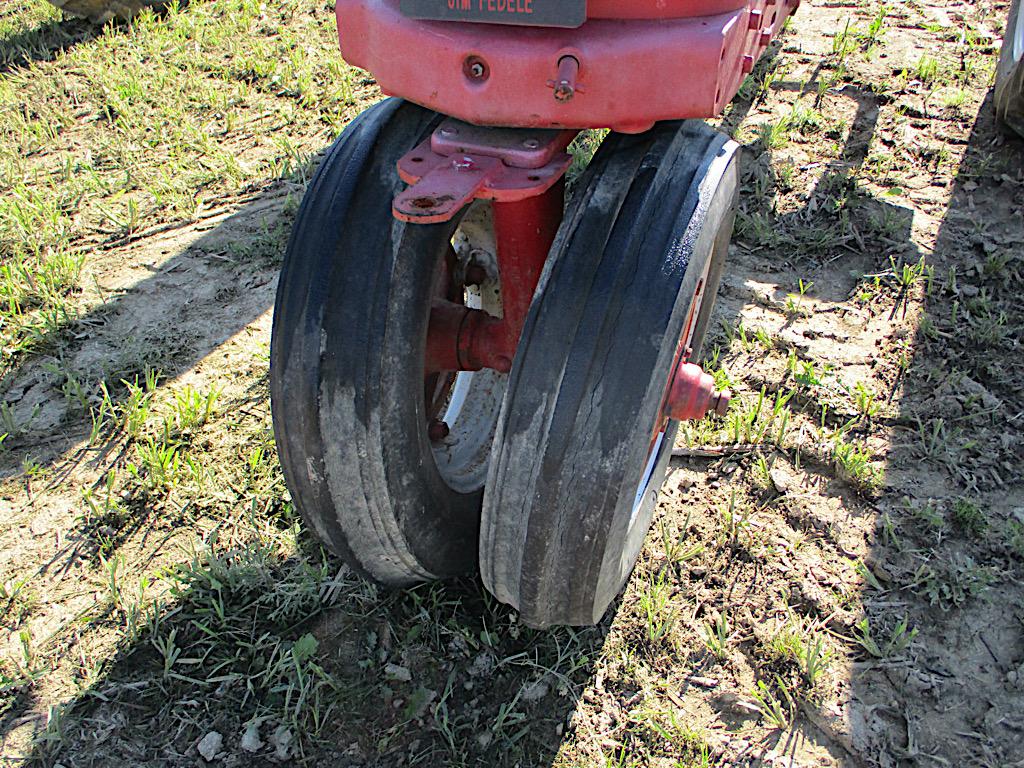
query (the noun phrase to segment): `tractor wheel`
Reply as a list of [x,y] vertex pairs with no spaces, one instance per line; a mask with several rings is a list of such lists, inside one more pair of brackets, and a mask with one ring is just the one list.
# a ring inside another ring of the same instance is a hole
[[707,327],[732,229],[738,182],[737,145],[701,122],[665,123],[640,136],[613,135],[605,141],[580,183],[555,244],[523,332],[498,425],[482,517],[480,560],[484,584],[498,599],[519,609],[523,623],[535,627],[597,623],[626,581],[639,554],[670,459],[677,423],[665,417],[666,393],[681,355],[695,356]]
[[1024,16],[1022,12],[1020,0],[1013,0],[1010,10],[1001,54],[997,67],[995,93],[994,99],[997,116],[1002,124],[1016,132],[1019,136],[1024,137]]
[[[392,200],[401,187],[395,163],[433,130],[440,118],[433,112],[392,98],[365,111],[330,148],[303,201],[286,254],[277,295],[271,351],[271,389],[275,435],[284,475],[296,506],[320,537],[359,571],[392,586],[461,573],[475,567],[481,503],[492,441],[507,376],[493,372],[425,374],[425,350],[432,301],[441,298],[500,314],[500,291],[489,203],[476,203],[450,224],[406,225],[392,218]],[[471,259],[475,269],[474,286],[465,285]]]

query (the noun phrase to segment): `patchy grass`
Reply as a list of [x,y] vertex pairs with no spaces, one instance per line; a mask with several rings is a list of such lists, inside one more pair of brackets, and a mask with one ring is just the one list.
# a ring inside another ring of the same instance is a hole
[[[323,551],[295,513],[277,464],[266,393],[270,309],[277,261],[315,156],[377,92],[371,79],[339,61],[331,9],[316,3],[198,2],[102,29],[67,20],[41,0],[20,0],[0,8],[0,332],[3,348],[0,415],[0,708],[5,758],[14,764],[194,765],[206,755],[224,764],[523,766],[728,766],[748,764],[885,765],[917,757],[941,763],[1003,765],[1019,761],[1021,570],[1024,565],[1021,324],[1021,147],[996,135],[983,102],[1006,4],[986,1],[964,8],[894,5],[802,6],[782,41],[752,73],[721,123],[748,147],[736,234],[705,366],[735,395],[728,415],[682,426],[673,466],[636,572],[612,615],[596,628],[533,632],[473,580],[388,591],[370,585]],[[577,140],[578,170],[603,136],[595,131]]]
[[[176,4],[159,17],[149,12],[122,28],[111,26],[57,54],[53,65],[11,66],[0,81],[0,252],[5,256],[0,276],[0,316],[5,372],[24,350],[52,345],[82,310],[80,278],[86,254],[93,248],[114,246],[171,223],[196,221],[210,212],[212,201],[269,179],[305,174],[312,153],[339,131],[359,105],[362,77],[333,54],[336,41],[330,18],[314,3],[268,6],[240,0],[233,2],[198,2],[181,11]],[[8,31],[0,59],[17,62],[32,32],[56,23],[44,2],[7,4],[2,21]]]

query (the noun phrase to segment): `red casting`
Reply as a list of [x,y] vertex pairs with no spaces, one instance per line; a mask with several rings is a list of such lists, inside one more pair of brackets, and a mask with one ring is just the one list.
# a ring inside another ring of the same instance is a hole
[[561,222],[564,202],[564,182],[561,178],[544,193],[516,202],[494,203],[493,212],[504,318],[496,318],[483,311],[440,299],[433,304],[427,342],[425,371],[427,375],[444,371],[473,371],[488,368],[507,373],[511,368],[522,329],[547,256]]
[[564,151],[578,132],[534,130],[481,128],[449,118],[433,132],[432,136],[402,158],[398,164],[399,176],[411,185],[394,199],[393,212],[396,218],[411,223],[438,223],[450,220],[473,199],[486,199],[504,203],[519,201],[542,194],[557,184],[571,164],[572,157]]
[[794,0],[589,0],[588,21],[576,29],[414,20],[401,14],[398,0],[336,0],[341,49],[346,60],[373,73],[383,91],[477,125],[583,129],[609,127],[619,132],[640,133],[660,120],[715,116],[733,98],[744,76],[798,4]]

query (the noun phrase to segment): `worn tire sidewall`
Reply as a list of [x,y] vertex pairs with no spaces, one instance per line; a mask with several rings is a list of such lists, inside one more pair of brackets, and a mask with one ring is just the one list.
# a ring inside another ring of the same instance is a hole
[[[474,565],[482,491],[465,494],[452,491],[437,471],[428,437],[423,387],[423,359],[437,256],[448,244],[455,225],[407,225],[393,219],[390,202],[402,186],[395,171],[395,161],[429,134],[439,117],[414,105],[388,100],[370,109],[391,111],[376,134],[339,139],[328,155],[303,202],[282,274],[272,350],[272,387],[275,403],[275,428],[290,488],[299,488],[299,510],[334,550],[376,580],[397,585],[464,572]],[[356,170],[327,162],[350,140],[363,142],[364,164]],[[316,398],[304,405],[317,411],[298,426],[290,422],[294,397]],[[282,351],[284,337],[297,334],[305,347],[292,359]],[[315,378],[302,393],[291,387],[286,371],[290,368],[295,375]],[[302,493],[308,483],[319,485],[315,493]],[[294,429],[317,433],[312,441]]]

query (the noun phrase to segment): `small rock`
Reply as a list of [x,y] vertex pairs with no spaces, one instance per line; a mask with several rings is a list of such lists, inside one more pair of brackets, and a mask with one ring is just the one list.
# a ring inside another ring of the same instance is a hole
[[989,390],[975,380],[965,376],[960,383],[960,390],[962,394],[959,399],[964,402],[968,399],[973,399],[979,402],[986,409],[997,410],[1002,406],[1002,402],[992,394]]
[[706,688],[710,689],[718,686],[720,682],[718,679],[698,676],[692,676],[687,680],[692,684],[702,688]]
[[745,699],[739,695],[733,692],[724,692],[716,697],[715,701],[719,708],[741,716],[747,716],[761,712],[756,703]]
[[410,682],[412,678],[411,672],[406,667],[391,663],[385,666],[384,672],[387,679],[399,682]]
[[525,686],[522,691],[520,698],[526,702],[535,702],[541,700],[548,694],[550,687],[544,680],[539,680]]
[[769,475],[772,484],[778,493],[784,494],[790,489],[791,485],[789,478],[784,475],[779,469],[775,468],[770,470]]
[[289,729],[283,725],[279,725],[269,740],[275,750],[274,755],[279,760],[286,760],[290,755],[291,745],[294,737]]
[[247,752],[254,753],[260,750],[264,745],[259,736],[259,727],[257,722],[253,721],[248,724],[245,729],[241,738],[240,745],[243,750]]
[[689,572],[691,579],[699,580],[704,578],[707,574],[708,570],[706,567],[700,566],[696,566],[691,568]]
[[494,655],[486,651],[479,654],[473,661],[468,671],[472,677],[483,677],[489,675],[494,666],[495,662]]
[[207,761],[213,761],[221,750],[223,743],[223,737],[219,732],[211,731],[204,736],[197,744],[197,749],[200,755]]
[[1024,689],[1024,664],[1021,664],[1018,668],[1007,673],[1006,678],[1006,682],[1011,690],[1020,690]]

